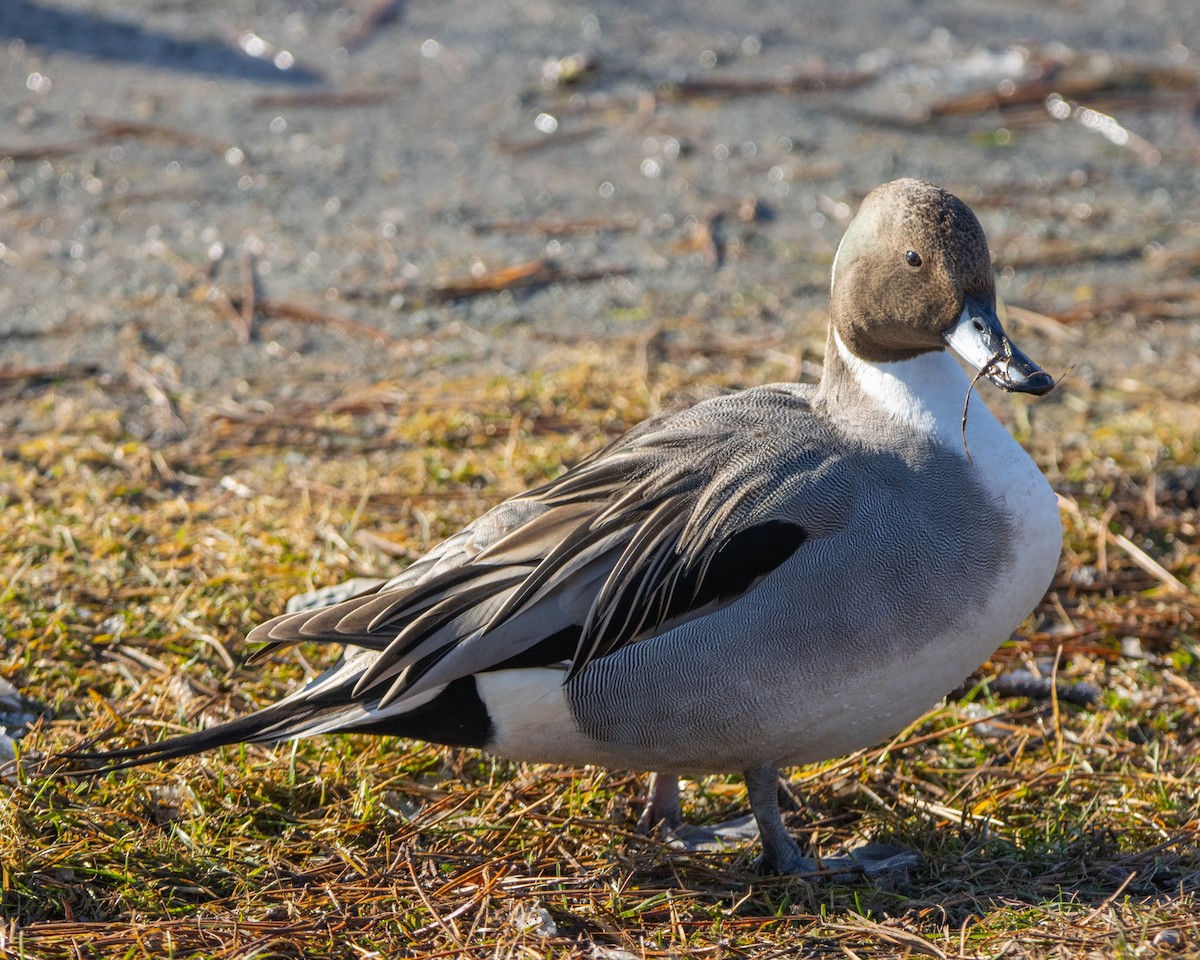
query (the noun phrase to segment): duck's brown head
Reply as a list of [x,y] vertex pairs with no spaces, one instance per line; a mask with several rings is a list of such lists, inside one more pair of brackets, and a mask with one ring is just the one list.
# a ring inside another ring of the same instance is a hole
[[834,262],[831,317],[834,329],[850,353],[872,364],[899,361],[949,346],[1005,390],[1042,394],[1053,388],[1053,379],[1013,346],[997,318],[995,284],[986,238],[976,216],[960,199],[932,184],[914,179],[900,179],[877,188],[866,197],[841,242]]

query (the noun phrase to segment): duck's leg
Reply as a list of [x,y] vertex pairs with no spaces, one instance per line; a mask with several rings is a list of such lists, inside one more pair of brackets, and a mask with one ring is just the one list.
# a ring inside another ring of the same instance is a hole
[[838,879],[848,879],[857,873],[875,877],[887,874],[902,874],[925,864],[920,854],[899,846],[876,843],[866,844],[850,851],[844,856],[816,859],[804,856],[783,823],[778,802],[778,772],[772,766],[760,766],[744,772],[751,806],[758,825],[764,852],[755,860],[755,867],[765,873],[790,874],[820,873],[831,874]]
[[752,814],[716,824],[702,826],[683,823],[680,807],[679,781],[677,775],[657,772],[652,774],[649,781],[647,802],[638,823],[638,831],[648,834],[655,824],[661,824],[662,834],[670,846],[691,851],[720,850],[731,844],[741,844],[758,836],[758,827]]
[[819,869],[815,861],[803,855],[797,843],[787,830],[783,822],[779,805],[779,779],[777,770],[773,766],[765,765],[744,772],[750,804],[762,843],[763,850],[753,865],[764,873],[789,874],[811,873]]
[[665,833],[671,833],[681,826],[680,794],[678,777],[673,774],[655,772],[650,774],[647,789],[647,800],[637,825],[637,832],[647,836],[655,826],[660,824]]

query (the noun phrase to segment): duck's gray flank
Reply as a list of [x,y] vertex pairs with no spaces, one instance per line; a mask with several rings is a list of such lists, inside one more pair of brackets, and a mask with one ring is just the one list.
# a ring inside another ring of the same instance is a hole
[[[253,715],[176,740],[91,756],[112,767],[164,759],[243,740],[272,741],[336,731],[387,733],[485,749],[515,759],[658,770],[646,818],[678,826],[676,773],[744,771],[763,844],[760,869],[794,873],[813,869],[781,822],[774,789],[777,768],[840,755],[895,734],[953,688],[1005,640],[1041,598],[1055,571],[1062,538],[1055,495],[1038,468],[981,402],[972,406],[964,433],[974,459],[963,455],[961,412],[970,379],[945,350],[948,345],[1005,391],[1045,394],[1054,381],[1012,344],[999,323],[987,245],[977,219],[959,199],[928,183],[902,179],[871,192],[848,229],[835,260],[824,374],[816,387],[790,383],[724,393],[651,418],[549,483],[498,505],[386,583],[326,608],[299,609],[258,626],[248,637],[269,651],[304,640],[339,644],[343,658],[301,690]],[[858,851],[854,864],[873,871],[911,863],[912,856],[873,846]]]
[[[834,690],[842,690],[850,703],[863,704],[863,691],[854,688],[865,666],[887,662],[900,674],[925,646],[960,624],[966,629],[988,599],[1000,574],[1014,563],[1008,519],[980,517],[980,505],[989,499],[974,470],[959,455],[915,438],[899,451],[883,452],[863,442],[858,429],[827,440],[844,455],[794,468],[769,497],[778,512],[800,518],[809,536],[759,587],[786,599],[772,605],[750,603],[656,635],[606,658],[566,686],[573,716],[591,737],[646,756],[644,766],[686,772],[745,769],[745,729],[761,730],[759,741],[786,750],[772,729],[790,725],[781,715],[805,716],[805,703],[826,700]],[[774,436],[813,435],[803,407],[788,407],[789,417],[777,416]],[[654,755],[664,729],[695,744],[688,756]],[[805,753],[754,756],[762,763],[802,763],[821,758],[824,746],[818,741]],[[623,700],[644,706],[633,714],[607,691],[626,690]],[[928,591],[933,594],[919,606],[909,600]],[[952,584],[951,589],[929,591],[929,584]],[[903,525],[885,519],[903,514]]]

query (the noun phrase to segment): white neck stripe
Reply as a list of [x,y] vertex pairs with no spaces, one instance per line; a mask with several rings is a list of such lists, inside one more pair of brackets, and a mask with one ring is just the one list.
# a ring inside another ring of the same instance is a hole
[[[865,395],[876,408],[918,433],[933,436],[948,447],[962,453],[961,423],[963,406],[970,384],[968,377],[953,357],[943,350],[927,352],[906,360],[876,363],[865,361],[851,352],[835,329],[833,339],[842,361]],[[994,418],[982,400],[978,398],[972,403],[968,426],[968,441],[973,446],[995,440],[994,431],[1007,432]]]

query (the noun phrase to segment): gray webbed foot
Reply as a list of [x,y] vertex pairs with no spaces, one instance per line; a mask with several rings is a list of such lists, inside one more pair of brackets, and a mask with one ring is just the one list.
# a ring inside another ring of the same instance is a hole
[[655,826],[659,827],[663,840],[671,847],[688,851],[719,851],[731,845],[738,845],[757,838],[759,834],[757,823],[753,815],[748,815],[713,825],[701,826],[684,823],[681,816],[679,782],[676,774],[651,773],[648,786],[647,801],[637,824],[637,833],[650,836]]
[[[877,877],[887,875],[902,875],[925,866],[925,858],[915,851],[897,845],[877,843],[870,843],[851,850],[845,856],[836,859],[855,869],[868,877]],[[821,863],[826,866],[830,861],[826,860]]]
[[838,881],[846,881],[858,876],[879,877],[887,875],[901,876],[923,865],[924,861],[919,854],[901,847],[878,843],[866,844],[839,857],[815,859],[804,855],[783,824],[778,805],[778,773],[773,767],[765,766],[746,771],[745,775],[751,805],[762,839],[763,851],[751,865],[756,872],[786,875],[816,875],[829,876]]
[[679,824],[668,832],[665,838],[670,847],[691,852],[704,851],[718,851],[756,839],[759,835],[758,826],[752,814],[706,826]]
[[784,875],[817,875],[839,882],[852,882],[856,877],[906,879],[909,872],[924,866],[925,859],[914,851],[894,845],[871,843],[856,848],[843,855],[818,859],[797,855],[780,866],[773,862],[767,863],[764,854],[756,858],[752,866],[757,872]]
[[787,876],[809,876],[827,878],[837,882],[851,882],[857,877],[906,879],[909,872],[924,866],[925,859],[917,852],[893,845],[872,843],[861,846],[843,855],[818,859],[805,856],[798,849],[784,852],[783,856],[768,858],[765,852],[754,859],[750,867],[755,873]]

